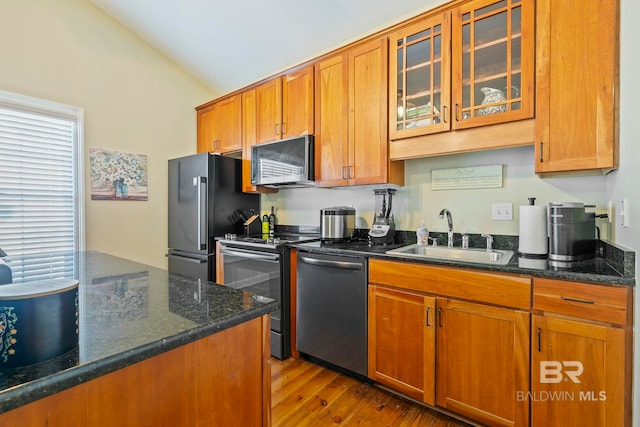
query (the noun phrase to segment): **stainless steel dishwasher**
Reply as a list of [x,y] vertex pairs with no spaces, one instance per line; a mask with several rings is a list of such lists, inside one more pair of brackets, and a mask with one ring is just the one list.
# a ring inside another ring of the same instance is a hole
[[334,366],[363,376],[367,376],[367,263],[365,258],[299,252],[297,258],[297,324],[296,337],[298,350],[304,355],[329,363]]

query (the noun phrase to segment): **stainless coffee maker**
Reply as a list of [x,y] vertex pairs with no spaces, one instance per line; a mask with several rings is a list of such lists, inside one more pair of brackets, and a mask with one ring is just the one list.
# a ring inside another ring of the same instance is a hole
[[374,189],[375,205],[374,218],[372,226],[368,234],[372,243],[375,244],[382,244],[391,243],[394,241],[395,233],[395,225],[393,216],[391,213],[393,197],[396,191],[395,189]]
[[574,262],[595,257],[596,230],[595,223],[595,212],[587,212],[586,208],[595,208],[595,205],[585,205],[579,202],[553,202],[548,204],[549,246],[549,264],[553,266],[567,266]]

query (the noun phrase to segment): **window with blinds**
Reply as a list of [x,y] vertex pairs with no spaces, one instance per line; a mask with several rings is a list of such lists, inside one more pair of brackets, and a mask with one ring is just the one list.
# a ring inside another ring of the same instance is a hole
[[0,247],[8,256],[4,259],[12,269],[13,283],[61,277],[73,277],[75,272],[75,254],[79,249],[79,211],[78,192],[80,175],[77,167],[79,148],[78,130],[81,118],[81,110],[35,99],[0,93]]

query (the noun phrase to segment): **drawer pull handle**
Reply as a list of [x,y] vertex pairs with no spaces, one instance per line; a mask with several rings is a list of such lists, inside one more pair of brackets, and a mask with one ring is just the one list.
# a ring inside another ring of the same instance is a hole
[[595,302],[590,300],[584,300],[572,298],[568,297],[560,296],[560,299],[564,301],[579,303],[586,304],[595,304]]
[[430,311],[431,307],[427,307],[426,310],[426,325],[427,327],[431,326],[429,319],[430,315]]

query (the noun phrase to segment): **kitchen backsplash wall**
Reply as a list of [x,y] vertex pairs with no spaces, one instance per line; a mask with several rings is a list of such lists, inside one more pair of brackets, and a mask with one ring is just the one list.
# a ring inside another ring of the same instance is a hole
[[[536,197],[536,204],[572,201],[596,205],[596,213],[606,213],[606,178],[601,176],[541,178],[534,174],[534,155],[532,146],[462,154],[405,161],[405,185],[397,188],[392,208],[397,230],[415,230],[424,217],[426,227],[431,231],[445,232],[447,227],[446,221],[438,216],[441,209],[448,208],[453,216],[454,231],[458,233],[488,233],[500,235],[519,235],[519,206],[528,204],[528,197]],[[321,188],[306,188],[282,189],[277,193],[262,196],[261,207],[264,212],[275,205],[279,224],[319,225],[321,208],[336,206],[350,206],[356,208],[356,228],[370,228],[373,218],[374,200],[373,189],[383,186],[363,186],[331,189]],[[503,187],[494,189],[432,190],[431,181],[431,170],[491,165],[503,164]],[[491,203],[513,203],[513,219],[509,221],[491,220]],[[597,219],[596,224],[599,228],[603,239],[609,238],[611,226],[605,219]]]

